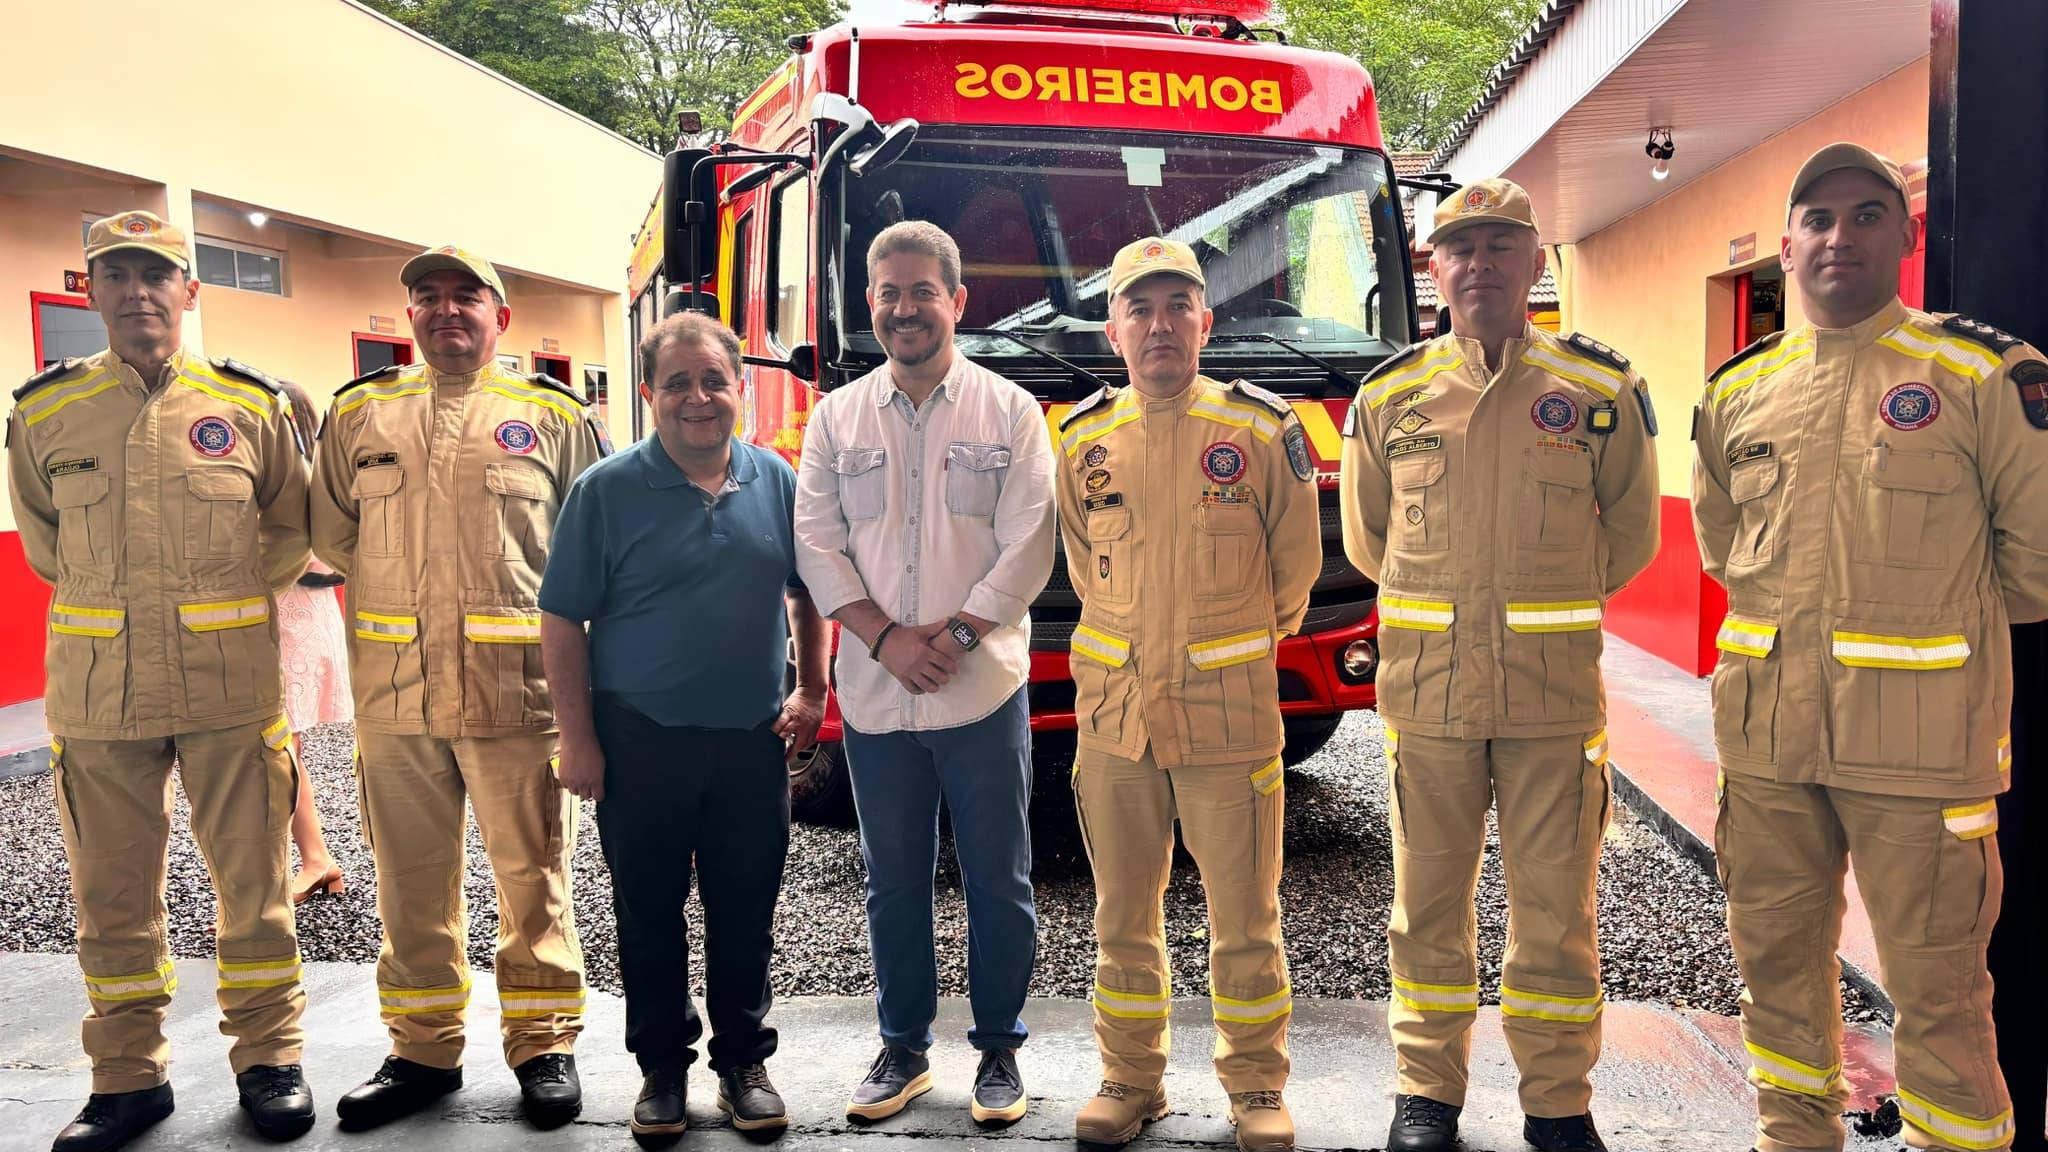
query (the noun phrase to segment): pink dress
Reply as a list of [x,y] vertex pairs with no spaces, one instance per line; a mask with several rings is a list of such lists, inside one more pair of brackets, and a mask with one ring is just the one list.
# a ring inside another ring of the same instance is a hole
[[[275,596],[280,628],[281,661],[285,683],[285,704],[291,730],[296,734],[316,725],[353,720],[345,627],[334,587],[316,588],[293,584]],[[333,571],[314,558],[308,571],[325,573]]]

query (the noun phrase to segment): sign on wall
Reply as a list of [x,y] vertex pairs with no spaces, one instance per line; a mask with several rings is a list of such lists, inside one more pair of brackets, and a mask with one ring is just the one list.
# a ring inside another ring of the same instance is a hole
[[87,272],[81,271],[65,270],[64,275],[64,292],[74,294],[84,294],[90,292],[90,277]]
[[1752,232],[1729,242],[1728,265],[1733,266],[1755,258],[1757,237],[1756,233]]
[[396,335],[398,330],[395,318],[375,315],[370,315],[370,333]]
[[543,352],[552,353],[559,352],[559,343],[557,339],[543,337],[541,343]]

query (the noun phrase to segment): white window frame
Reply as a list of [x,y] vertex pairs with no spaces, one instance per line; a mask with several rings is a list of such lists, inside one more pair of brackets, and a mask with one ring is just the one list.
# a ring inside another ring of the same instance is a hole
[[208,246],[232,252],[265,257],[276,260],[278,268],[278,290],[273,293],[255,289],[241,288],[238,269],[235,284],[207,284],[207,288],[231,288],[238,291],[249,291],[259,294],[276,296],[281,298],[290,295],[286,290],[288,271],[286,252],[225,238],[203,235],[194,235],[193,243],[194,279],[198,278],[197,265],[200,247]]
[[520,354],[499,352],[496,356],[496,360],[499,365],[515,374],[524,375],[523,359]]

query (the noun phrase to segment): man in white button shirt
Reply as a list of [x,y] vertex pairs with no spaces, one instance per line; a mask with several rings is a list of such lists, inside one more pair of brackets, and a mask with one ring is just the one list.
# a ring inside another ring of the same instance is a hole
[[1028,810],[1031,776],[1027,696],[1029,606],[1050,576],[1055,541],[1051,445],[1040,406],[1027,391],[956,354],[952,338],[967,302],[956,242],[929,222],[905,221],[883,231],[868,249],[868,302],[887,363],[821,400],[810,416],[800,463],[795,512],[798,570],[822,613],[841,623],[836,681],[867,872],[867,907],[883,1048],[846,1108],[853,1119],[871,1121],[894,1115],[932,1086],[927,1058],[937,998],[932,899],[940,799],[950,809],[969,913],[970,1043],[981,1052],[971,1112],[980,1123],[1015,1122],[1028,1107],[1014,1053],[1028,1033],[1020,1017],[1037,951]]

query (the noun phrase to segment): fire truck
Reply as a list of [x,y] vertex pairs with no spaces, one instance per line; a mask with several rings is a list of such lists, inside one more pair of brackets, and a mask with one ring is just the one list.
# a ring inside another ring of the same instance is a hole
[[[1344,559],[1335,490],[1344,412],[1363,373],[1416,338],[1410,250],[1369,76],[1349,58],[1288,45],[1277,31],[1255,27],[1269,0],[1039,0],[936,11],[928,21],[881,27],[841,24],[790,40],[794,55],[738,107],[729,140],[713,148],[680,148],[666,158],[663,187],[636,242],[629,274],[635,336],[678,307],[714,313],[741,335],[747,368],[740,434],[795,461],[813,403],[884,361],[865,300],[865,249],[882,228],[906,218],[932,221],[958,240],[970,302],[957,334],[958,351],[1034,392],[1053,427],[1074,402],[1127,376],[1105,333],[1108,263],[1121,244],[1150,233],[1187,241],[1201,257],[1216,325],[1201,362],[1210,377],[1244,380],[1288,397],[1304,424],[1317,471],[1325,558],[1301,632],[1280,644],[1277,669],[1290,765],[1319,750],[1347,712],[1375,705],[1377,587]],[[1070,754],[1075,723],[1067,647],[1081,609],[1063,559],[1031,609],[1030,722],[1047,766]],[[805,818],[843,818],[851,812],[836,706],[829,708],[818,748],[791,771],[794,808]]]

